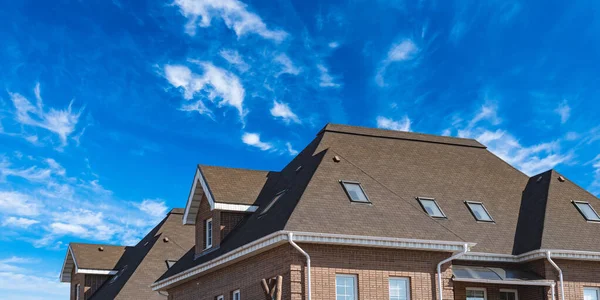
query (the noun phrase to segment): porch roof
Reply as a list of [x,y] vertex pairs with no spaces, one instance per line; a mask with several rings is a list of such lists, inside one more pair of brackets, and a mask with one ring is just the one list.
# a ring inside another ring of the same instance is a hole
[[453,281],[462,282],[488,283],[491,284],[514,285],[552,286],[554,281],[545,279],[534,273],[516,269],[511,269],[494,267],[472,266],[452,265],[453,277]]

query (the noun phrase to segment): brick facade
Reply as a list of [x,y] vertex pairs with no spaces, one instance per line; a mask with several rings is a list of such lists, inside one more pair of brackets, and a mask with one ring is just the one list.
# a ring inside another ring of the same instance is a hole
[[79,284],[79,300],[85,300],[90,298],[93,293],[111,276],[105,275],[77,274],[74,274],[74,269],[71,274],[70,295],[70,300],[77,300],[77,288]]
[[245,213],[237,212],[221,212],[220,215],[220,235],[219,241],[222,241],[235,227],[246,215]]

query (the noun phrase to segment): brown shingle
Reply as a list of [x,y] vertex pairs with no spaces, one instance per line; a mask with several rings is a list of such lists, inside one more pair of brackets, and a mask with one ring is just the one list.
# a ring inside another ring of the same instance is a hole
[[200,168],[209,186],[215,202],[223,203],[244,204],[252,205],[256,200],[264,185],[267,180],[268,171],[263,171],[222,167],[199,165]]
[[[74,257],[77,264],[78,268],[83,269],[110,270],[114,270],[117,263],[125,251],[126,246],[120,246],[97,244],[74,243],[70,243],[70,246],[73,252]],[[103,251],[98,250],[102,246]]]

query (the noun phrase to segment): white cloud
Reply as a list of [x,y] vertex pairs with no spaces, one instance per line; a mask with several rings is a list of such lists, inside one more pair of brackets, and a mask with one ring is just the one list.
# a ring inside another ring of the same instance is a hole
[[339,42],[333,41],[334,42],[330,42],[328,45],[328,47],[334,49],[339,47],[340,46]]
[[[16,110],[15,115],[17,121],[22,124],[42,128],[52,132],[58,135],[63,145],[67,145],[67,137],[74,132],[82,111],[74,112],[72,109],[73,102],[71,102],[67,108],[62,110],[51,108],[47,111],[44,110],[38,82],[34,90],[37,102],[35,106],[27,99],[23,96],[17,93],[10,93],[11,99]],[[35,141],[37,142],[37,136]]]
[[596,156],[594,160],[592,160],[592,165],[594,169],[594,179],[591,185],[591,192],[598,196],[600,196],[600,154]]
[[31,216],[36,216],[40,214],[40,208],[43,206],[28,195],[17,192],[9,191],[0,191],[0,212],[8,215]]
[[377,126],[378,128],[394,130],[401,131],[411,131],[411,121],[407,115],[403,119],[399,120],[395,120],[381,116],[378,116],[376,120],[377,122]]
[[264,151],[271,149],[273,147],[270,143],[262,142],[260,139],[260,135],[255,133],[246,133],[248,132],[244,133],[242,137],[242,141],[246,144],[251,146],[256,147]]
[[141,204],[136,205],[141,211],[153,217],[161,218],[165,216],[167,212],[168,209],[164,201],[160,200],[144,199]]
[[559,115],[561,120],[561,124],[565,124],[568,120],[570,117],[571,109],[566,99],[562,101],[554,111],[555,113]]
[[319,86],[324,87],[339,88],[340,84],[336,83],[333,77],[329,74],[329,70],[323,65],[318,63],[317,67],[320,73],[320,81]]
[[0,291],[2,291],[2,299],[8,299],[39,300],[43,299],[48,300],[52,300],[65,299],[69,297],[69,285],[59,282],[56,277],[48,277],[40,276],[39,268],[20,272],[18,271],[0,271]]
[[12,216],[7,218],[3,221],[2,226],[11,227],[24,228],[28,228],[32,225],[39,223],[39,221],[31,219],[20,217],[12,217]]
[[300,124],[301,122],[297,115],[294,113],[292,111],[286,103],[274,101],[273,106],[270,110],[271,115],[277,118],[281,118],[287,123],[288,123],[292,122]]
[[222,57],[228,62],[236,67],[239,71],[243,73],[249,70],[250,66],[245,62],[240,54],[236,50],[224,49],[219,52]]
[[285,54],[280,54],[274,58],[273,61],[281,65],[282,66],[282,70],[278,73],[277,72],[276,77],[281,76],[279,75],[286,74],[297,75],[299,74],[301,70],[293,64],[293,63],[289,57]]
[[419,48],[417,46],[413,41],[409,39],[405,39],[399,43],[393,45],[388,52],[386,60],[389,62],[397,62],[409,60],[414,58],[417,53],[419,52]]
[[272,40],[276,42],[281,42],[287,37],[287,33],[282,30],[270,30],[259,16],[247,10],[247,5],[237,0],[175,0],[174,4],[180,8],[180,12],[189,20],[186,26],[186,32],[191,35],[195,34],[197,26],[204,27],[210,27],[212,18],[216,17],[221,18],[227,27],[235,31],[238,38],[248,34],[256,34],[266,39]]
[[286,148],[289,154],[293,156],[298,154],[299,152],[297,150],[293,149],[292,144],[289,142],[286,143]]
[[166,65],[164,68],[166,79],[175,87],[183,89],[185,99],[192,103],[183,105],[181,109],[189,111],[195,110],[202,114],[210,114],[210,110],[207,109],[201,99],[194,99],[194,96],[202,91],[200,97],[206,98],[217,105],[217,107],[229,106],[236,109],[243,120],[244,113],[243,104],[245,95],[245,91],[238,77],[232,73],[217,67],[208,62],[204,62],[192,61],[203,68],[204,73],[200,75],[192,72],[188,67],[180,65]]
[[88,231],[86,228],[81,225],[64,223],[59,222],[55,222],[50,225],[50,227],[52,231],[52,233],[59,235],[66,235],[85,236],[89,236]]

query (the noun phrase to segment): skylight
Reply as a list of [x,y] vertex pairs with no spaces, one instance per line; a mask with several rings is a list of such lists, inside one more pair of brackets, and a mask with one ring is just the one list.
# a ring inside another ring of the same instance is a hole
[[417,198],[420,204],[424,211],[428,213],[431,217],[438,218],[446,218],[446,216],[433,198],[427,198],[419,197]]
[[590,204],[591,203],[580,201],[573,201],[573,203],[579,211],[584,217],[587,221],[598,222],[600,222],[600,217],[598,214]]
[[347,195],[350,199],[353,202],[370,203],[367,196],[359,182],[344,181],[340,181],[342,184]]
[[466,204],[472,214],[477,221],[486,222],[494,222],[494,221],[487,210],[481,202],[465,201]]
[[268,212],[269,209],[285,194],[287,190],[283,190],[283,191],[278,192],[271,201],[263,210],[260,214],[261,215],[262,215]]

